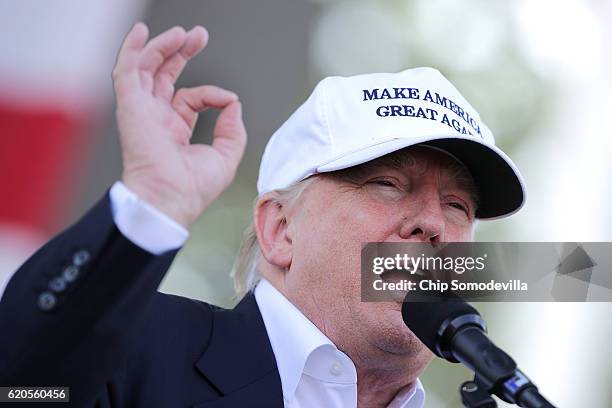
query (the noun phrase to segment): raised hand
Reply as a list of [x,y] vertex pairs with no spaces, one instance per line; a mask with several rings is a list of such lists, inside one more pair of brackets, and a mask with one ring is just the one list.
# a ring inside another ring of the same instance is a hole
[[[181,27],[175,27],[148,41],[148,27],[142,23],[137,23],[127,35],[121,47],[113,73],[113,79],[117,106],[116,113],[122,149],[123,165],[122,181],[136,194],[187,228],[191,226],[195,220],[220,194],[232,181],[245,148],[247,136],[242,119],[240,101],[235,93],[210,85],[174,90],[174,83],[188,61],[205,47],[209,35],[203,27],[197,26],[187,32]],[[189,144],[199,112],[208,108],[222,109],[215,123],[213,145]]]

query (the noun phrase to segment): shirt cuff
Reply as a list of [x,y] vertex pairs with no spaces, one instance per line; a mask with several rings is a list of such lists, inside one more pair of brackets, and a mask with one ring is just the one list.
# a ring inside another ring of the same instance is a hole
[[167,251],[176,249],[184,245],[189,235],[186,229],[168,216],[143,200],[125,186],[121,181],[116,181],[110,190],[111,210],[115,224],[121,233],[134,244],[155,255],[159,255]]

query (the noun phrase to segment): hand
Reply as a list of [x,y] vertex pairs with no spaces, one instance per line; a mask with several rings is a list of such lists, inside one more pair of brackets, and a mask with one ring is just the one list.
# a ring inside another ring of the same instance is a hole
[[[127,35],[121,47],[113,73],[113,80],[117,106],[116,113],[122,150],[123,164],[122,181],[138,196],[166,214],[188,229],[200,214],[211,204],[232,181],[245,148],[247,137],[241,114],[241,105],[236,94],[218,87],[209,85],[174,90],[174,84],[189,59],[200,52],[208,42],[208,32],[199,25],[187,32],[181,27],[175,27],[148,41],[148,27],[142,23],[137,23]],[[189,144],[199,112],[212,107],[221,110],[215,125],[212,145]]]

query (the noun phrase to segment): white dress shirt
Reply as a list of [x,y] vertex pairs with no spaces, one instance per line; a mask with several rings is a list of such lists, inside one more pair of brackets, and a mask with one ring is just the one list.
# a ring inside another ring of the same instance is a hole
[[[281,380],[285,407],[298,408],[324,407],[328,408],[357,407],[357,379],[355,365],[349,357],[341,351],[297,308],[266,280],[262,278],[255,290],[255,297],[261,313],[276,360]],[[388,406],[390,408],[420,408],[424,406],[425,392],[418,378],[415,384],[401,389]]]
[[111,188],[109,192],[113,219],[120,232],[132,242],[141,248],[157,256],[166,251],[179,248],[185,243],[189,235],[187,230],[164,213],[141,199],[118,180]]
[[[351,359],[337,348],[329,339],[288,300],[266,280],[262,279],[255,289],[255,295],[275,357],[280,376],[285,407],[298,408],[324,407],[328,408],[357,407],[357,380],[355,366]],[[121,233],[136,245],[156,255],[181,247],[189,236],[188,231],[165,214],[142,200],[118,180],[110,190],[111,210],[115,224]],[[421,382],[417,379],[413,386],[400,390],[387,408],[423,408],[425,395]]]

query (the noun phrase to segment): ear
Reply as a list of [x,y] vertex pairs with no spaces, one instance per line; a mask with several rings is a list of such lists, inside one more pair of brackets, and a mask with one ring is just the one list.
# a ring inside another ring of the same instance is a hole
[[258,201],[256,205],[254,217],[254,226],[260,248],[263,256],[267,262],[281,269],[285,270],[290,267],[292,259],[292,240],[289,232],[288,209],[275,200],[278,194],[274,192],[270,192],[263,195]]

